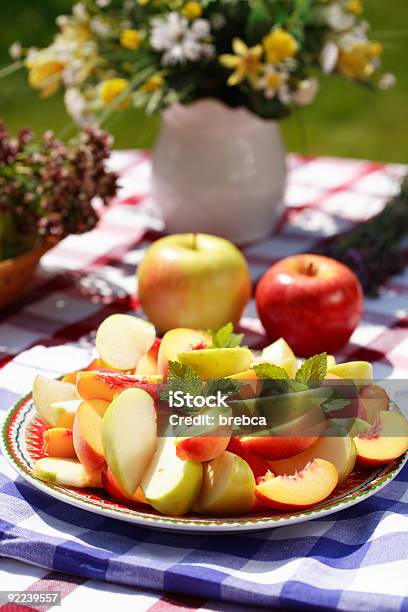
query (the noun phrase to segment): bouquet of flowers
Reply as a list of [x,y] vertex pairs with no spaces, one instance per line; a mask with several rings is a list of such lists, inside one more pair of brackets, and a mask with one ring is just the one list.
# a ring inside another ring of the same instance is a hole
[[110,136],[94,129],[88,129],[81,134],[73,145],[66,145],[55,139],[52,133],[45,133],[41,139],[35,140],[33,135],[28,129],[22,129],[16,138],[10,137],[4,124],[0,124],[0,260],[13,258],[48,243],[54,243],[68,235],[86,232],[94,227],[98,219],[95,197],[104,204],[108,203],[116,191],[117,176],[106,168],[106,160],[110,154]]
[[29,83],[45,96],[53,94],[62,85],[65,89],[65,101],[68,111],[79,125],[86,125],[103,121],[113,110],[134,106],[143,108],[147,113],[154,113],[176,102],[187,103],[206,97],[215,98],[232,107],[243,106],[263,118],[279,119],[288,115],[293,105],[306,105],[312,102],[318,90],[318,73],[333,73],[358,83],[373,84],[382,51],[381,43],[368,39],[368,24],[363,18],[362,0],[85,0],[74,6],[71,16],[60,16],[57,20],[59,32],[50,46],[42,50],[31,49],[24,51]]

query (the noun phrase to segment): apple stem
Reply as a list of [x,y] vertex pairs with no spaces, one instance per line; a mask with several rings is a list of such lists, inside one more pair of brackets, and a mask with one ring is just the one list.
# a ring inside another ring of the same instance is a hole
[[317,268],[313,262],[311,261],[307,263],[304,271],[305,275],[310,276],[315,276],[317,272]]
[[193,250],[197,250],[197,233],[193,233],[192,236],[192,248]]

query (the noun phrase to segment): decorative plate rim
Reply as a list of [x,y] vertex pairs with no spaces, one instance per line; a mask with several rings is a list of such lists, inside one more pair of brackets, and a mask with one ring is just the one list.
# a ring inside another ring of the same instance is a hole
[[[367,472],[367,479],[362,482],[357,489],[347,492],[340,498],[334,496],[333,501],[325,500],[319,505],[307,510],[284,514],[272,515],[257,514],[237,516],[207,517],[188,515],[183,517],[167,516],[150,511],[141,510],[136,507],[132,508],[94,494],[89,489],[78,489],[46,483],[32,476],[31,472],[33,457],[27,459],[21,449],[21,441],[25,446],[29,442],[26,430],[29,426],[34,427],[37,420],[40,425],[40,419],[35,419],[35,410],[32,400],[32,393],[30,392],[17,400],[6,414],[1,428],[0,449],[4,457],[15,471],[25,480],[38,489],[54,498],[79,508],[111,518],[128,522],[144,527],[159,528],[211,533],[232,530],[239,528],[243,531],[247,530],[264,529],[294,524],[329,515],[352,506],[375,494],[395,478],[408,460],[408,452],[397,460],[372,472]],[[27,448],[27,454],[31,449]]]

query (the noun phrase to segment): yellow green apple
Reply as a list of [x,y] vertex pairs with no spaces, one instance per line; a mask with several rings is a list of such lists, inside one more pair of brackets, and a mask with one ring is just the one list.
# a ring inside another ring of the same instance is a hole
[[196,329],[218,329],[229,322],[237,324],[251,294],[251,281],[248,266],[241,252],[229,241],[215,236],[197,233],[199,234],[181,234],[169,236],[159,239],[150,246],[138,269],[138,297],[143,309],[147,316],[162,333],[174,328],[185,327]]
[[170,515],[182,515],[189,512],[199,494],[202,482],[203,470],[202,464],[196,461],[180,459],[176,453],[176,447],[172,437],[159,438],[155,454],[141,481],[141,487],[147,501],[159,512]]
[[203,349],[196,350],[179,353],[176,360],[193,368],[202,379],[221,378],[244,371],[249,369],[253,360],[251,350],[241,347],[234,348],[225,348]]
[[211,515],[221,515],[245,513],[253,508],[255,500],[255,480],[252,471],[247,462],[237,455],[226,451],[220,456],[204,465],[203,481],[200,494],[193,508],[197,513]]
[[153,399],[147,392],[138,388],[130,388],[121,392],[111,403],[104,414],[102,424],[102,437],[103,449],[106,461],[115,479],[127,495],[133,495],[139,485],[142,478],[154,455],[157,444],[157,432],[156,413]]

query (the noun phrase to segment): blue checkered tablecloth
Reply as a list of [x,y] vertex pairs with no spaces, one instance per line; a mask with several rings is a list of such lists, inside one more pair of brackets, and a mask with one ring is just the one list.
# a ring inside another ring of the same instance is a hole
[[[0,458],[0,587],[29,593],[45,590],[61,590],[64,610],[92,608],[130,610],[241,610],[262,606],[266,609],[400,611],[408,611],[408,467],[376,495],[349,509],[302,524],[259,532],[211,536],[156,531],[105,518],[64,504],[29,486]],[[48,255],[31,291],[18,306],[11,309],[0,317],[0,413],[3,417],[10,405],[22,394],[30,390],[35,373],[55,376],[89,362],[93,355],[93,330],[109,312],[128,311],[132,304],[127,296],[134,291],[134,269],[160,225],[149,213],[148,194],[149,159],[141,153],[118,154],[113,162],[124,175],[120,201],[107,212],[97,230],[85,236],[69,238]],[[244,249],[255,281],[274,260],[291,253],[312,249],[315,242],[375,213],[397,188],[397,180],[406,169],[402,167],[332,159],[292,158],[286,223],[278,235]],[[377,377],[408,378],[408,271],[391,280],[378,300],[367,300],[364,319],[339,358],[371,358]],[[241,321],[249,345],[260,346],[265,339],[252,302]],[[41,611],[51,606],[33,606]]]

